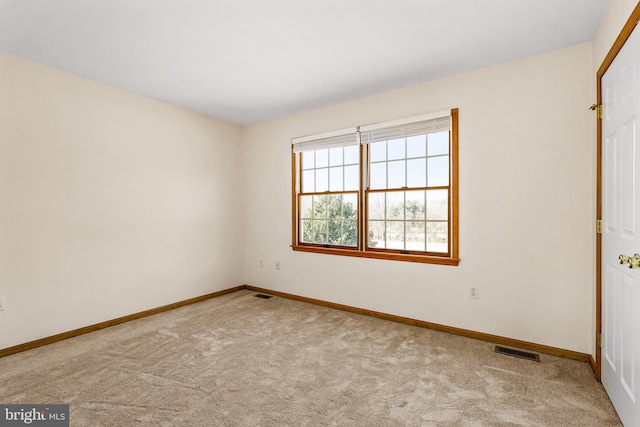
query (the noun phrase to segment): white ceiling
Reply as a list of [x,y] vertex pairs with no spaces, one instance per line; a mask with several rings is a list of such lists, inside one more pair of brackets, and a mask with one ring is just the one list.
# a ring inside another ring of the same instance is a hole
[[0,51],[238,124],[247,125],[400,87],[592,40],[609,0],[132,0],[0,0]]

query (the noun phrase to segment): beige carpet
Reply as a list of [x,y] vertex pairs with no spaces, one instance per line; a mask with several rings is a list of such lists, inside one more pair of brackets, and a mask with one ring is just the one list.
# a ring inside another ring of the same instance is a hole
[[588,364],[541,354],[541,363],[496,354],[489,343],[275,297],[267,300],[254,297],[255,293],[247,290],[0,359],[0,403],[70,403],[71,426],[496,426],[617,426],[621,425],[601,385],[594,378]]

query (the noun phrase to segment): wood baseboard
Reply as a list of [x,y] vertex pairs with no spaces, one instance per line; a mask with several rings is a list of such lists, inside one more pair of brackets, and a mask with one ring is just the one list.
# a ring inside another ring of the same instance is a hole
[[563,349],[529,342],[494,335],[423,321],[379,312],[325,301],[286,293],[258,287],[250,285],[245,285],[243,289],[254,291],[322,306],[374,317],[392,321],[421,327],[434,330],[445,332],[507,346],[546,354],[568,358],[588,363],[591,356],[583,353]]
[[541,353],[569,358],[589,363],[595,372],[595,361],[591,355],[519,340],[438,324],[346,305],[329,302],[249,285],[242,285],[200,296],[103,322],[18,345],[0,350],[0,358],[88,333],[127,322],[178,308],[241,290],[249,290],[345,311],[444,332],[481,340],[489,342]]
[[245,289],[245,285],[235,287],[204,295],[136,313],[118,318],[102,322],[70,331],[47,337],[0,350],[0,358],[42,346],[50,344],[70,338],[127,322],[149,316],[164,312],[188,305],[203,301],[240,290]]

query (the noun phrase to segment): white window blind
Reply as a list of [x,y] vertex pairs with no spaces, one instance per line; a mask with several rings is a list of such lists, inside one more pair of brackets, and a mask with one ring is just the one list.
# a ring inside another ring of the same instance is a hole
[[292,139],[292,149],[294,153],[305,151],[331,148],[335,148],[359,144],[357,130],[356,128],[350,128],[331,132]]
[[362,145],[375,142],[392,140],[394,139],[447,131],[451,130],[451,123],[450,110],[442,112],[396,120],[388,122],[374,124],[360,127],[360,137]]

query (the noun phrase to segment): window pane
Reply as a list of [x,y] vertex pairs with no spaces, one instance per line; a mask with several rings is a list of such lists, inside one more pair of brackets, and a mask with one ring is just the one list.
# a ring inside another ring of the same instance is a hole
[[299,237],[301,242],[310,243],[309,239],[310,237],[309,230],[311,226],[311,221],[307,220],[300,220],[300,222],[299,229],[301,233],[300,237]]
[[302,241],[307,243],[326,244],[327,221],[303,220],[301,227],[303,232],[302,235]]
[[343,222],[343,238],[342,245],[349,246],[357,246],[357,220],[347,220]]
[[346,219],[353,219],[353,220],[357,219],[357,209],[358,211],[357,202],[358,198],[356,194],[345,194],[342,196],[343,210],[343,218]]
[[428,135],[428,155],[431,156],[447,154],[449,153],[449,132],[441,132],[437,133],[432,133]]
[[418,157],[426,157],[426,135],[419,135],[407,138],[407,158]]
[[316,169],[316,184],[315,191],[318,192],[323,192],[328,191],[328,170],[327,168],[323,168],[321,169]]
[[302,174],[302,192],[315,192],[315,171],[313,170],[305,170]]
[[384,219],[385,215],[385,193],[369,193],[368,198],[368,219]]
[[358,208],[354,200],[355,195],[349,194],[343,194],[340,198],[340,204],[342,207],[340,215],[340,218],[347,219],[356,219]]
[[386,243],[388,249],[405,249],[404,238],[404,221],[387,221],[386,226]]
[[405,138],[393,140],[388,141],[388,160],[392,160],[405,158]]
[[425,187],[427,179],[426,172],[426,158],[407,160],[407,187]]
[[313,218],[318,219],[327,219],[327,196],[313,196]]
[[343,191],[344,187],[343,178],[343,167],[333,167],[329,169],[330,171],[330,175],[329,180],[330,184],[329,191]]
[[360,184],[359,173],[359,168],[358,164],[353,166],[346,166],[344,169],[344,190],[348,191],[351,190],[358,190]]
[[428,163],[427,167],[428,175],[428,186],[432,187],[435,186],[445,186],[449,185],[449,157],[447,156],[428,158]]
[[386,144],[385,140],[380,142],[369,144],[370,160],[371,162],[382,161],[386,160]]
[[299,222],[299,231],[300,235],[298,239],[300,243],[301,242],[308,242],[307,239],[307,235],[305,230],[306,230],[308,226],[307,225],[308,220],[302,220],[302,218]]
[[388,188],[401,188],[406,186],[405,165],[405,160],[399,161],[388,162]]
[[386,248],[385,239],[385,221],[369,221],[369,226],[368,247],[373,248]]
[[425,218],[425,191],[410,191],[405,193],[406,195],[405,203],[406,215],[405,213],[407,221],[424,220]]
[[343,221],[339,220],[329,220],[328,223],[328,227],[327,240],[328,244],[333,245],[342,245],[343,235],[342,225]]
[[404,192],[390,192],[386,194],[386,219],[396,219],[403,220],[405,207],[404,206]]
[[316,168],[327,167],[328,165],[328,149],[323,149],[321,150],[316,150],[315,152],[316,162],[315,166]]
[[302,153],[301,153],[303,164],[303,169],[309,169],[314,168],[314,163],[315,155],[314,151],[307,151]]
[[432,252],[448,253],[448,222],[427,222],[427,251]]
[[354,220],[333,220],[328,222],[327,238],[328,244],[335,245],[340,245],[355,246],[357,238],[357,222]]
[[448,220],[448,190],[432,190],[427,192],[427,219],[434,220]]
[[335,166],[342,165],[343,163],[343,147],[339,147],[337,148],[333,148],[329,150],[329,158],[330,166]]
[[327,196],[327,217],[330,219],[338,219],[343,218],[342,205],[342,195],[333,195],[331,196]]
[[313,196],[301,196],[300,199],[301,203],[300,204],[300,217],[303,218],[313,218]]
[[344,164],[358,164],[359,162],[359,147],[358,145],[354,145],[352,146],[348,146],[344,147]]
[[425,222],[421,221],[407,221],[406,224],[406,249],[416,251],[425,251]]
[[371,189],[382,189],[387,188],[386,183],[386,163],[374,163],[376,164],[371,164],[370,169],[370,181],[369,185]]

